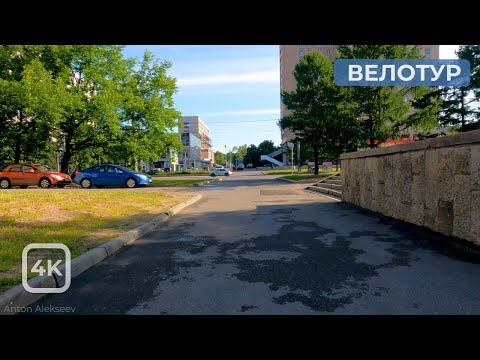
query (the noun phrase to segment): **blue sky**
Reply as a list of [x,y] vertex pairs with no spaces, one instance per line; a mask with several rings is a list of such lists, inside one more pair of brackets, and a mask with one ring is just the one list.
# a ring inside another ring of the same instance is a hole
[[[226,144],[228,150],[239,145],[259,144],[262,140],[273,140],[277,146],[280,142],[280,131],[276,122],[280,115],[279,45],[225,45],[221,46],[199,45],[135,45],[126,47],[124,54],[129,57],[141,57],[146,49],[155,54],[158,58],[171,61],[173,65],[169,74],[177,78],[178,91],[174,98],[176,108],[184,115],[198,115],[204,120],[210,130],[214,151],[224,151]],[[459,45],[441,45],[440,50],[440,58],[455,58],[454,51]]]
[[141,57],[146,48],[161,59],[170,60],[173,64],[168,73],[177,78],[178,91],[174,98],[176,108],[184,115],[199,115],[209,127],[214,150],[225,151],[225,144],[229,150],[235,146],[246,144],[258,144],[264,140],[273,140],[277,146],[280,142],[280,131],[276,123],[280,113],[279,47],[275,45],[259,46],[237,46],[233,45],[217,46],[189,45],[175,46],[127,46],[124,52],[127,57]]

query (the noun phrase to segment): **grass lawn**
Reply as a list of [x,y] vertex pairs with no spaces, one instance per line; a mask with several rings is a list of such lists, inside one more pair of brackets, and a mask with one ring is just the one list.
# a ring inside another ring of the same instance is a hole
[[30,243],[62,243],[69,247],[73,258],[115,237],[128,230],[140,225],[188,198],[188,196],[151,191],[146,192],[123,189],[110,189],[108,190],[76,191],[12,191],[4,190],[0,192],[0,292],[21,283],[21,257],[23,248]]
[[[269,175],[291,175],[292,171],[291,169],[285,170],[281,169],[283,170],[268,170],[264,171],[264,174]],[[319,175],[320,173],[327,174],[332,174],[336,173],[335,166],[332,170],[328,171],[323,171],[320,167],[319,170]],[[307,169],[306,168],[301,170],[301,174],[307,174],[314,175],[312,171],[307,171]],[[298,170],[294,170],[294,174],[298,174]],[[339,167],[339,172],[341,172]]]
[[208,180],[209,179],[158,179],[152,178],[152,185],[155,186],[164,187],[185,186],[192,186],[192,185],[201,183]]
[[311,174],[300,174],[288,175],[280,177],[280,178],[285,179],[296,181],[297,181],[314,178],[321,178],[333,175],[337,172],[324,172],[326,173],[321,173],[317,175]]

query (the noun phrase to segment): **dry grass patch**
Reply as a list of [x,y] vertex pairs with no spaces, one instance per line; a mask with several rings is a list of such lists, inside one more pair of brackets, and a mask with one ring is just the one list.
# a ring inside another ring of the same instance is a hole
[[70,191],[61,191],[53,190],[41,191],[32,189],[31,191],[0,191],[0,292],[21,282],[21,256],[23,248],[30,243],[63,243],[69,247],[73,258],[149,220],[190,197],[157,191],[141,191],[121,189]]

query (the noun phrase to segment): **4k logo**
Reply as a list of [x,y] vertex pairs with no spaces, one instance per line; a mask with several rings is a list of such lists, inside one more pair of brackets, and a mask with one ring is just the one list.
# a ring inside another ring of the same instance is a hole
[[[52,243],[37,243],[28,245],[23,249],[22,256],[22,284],[25,290],[31,293],[40,293],[44,294],[49,293],[63,293],[69,288],[71,281],[71,263],[70,265],[71,255],[70,250],[64,244]],[[44,259],[38,259],[30,270],[28,267],[28,253],[33,249],[62,249],[65,255],[64,260],[60,260],[54,261],[48,258],[48,255],[44,255]],[[48,276],[55,276],[58,280],[58,277],[65,277],[65,281],[63,287],[31,287],[28,283],[28,276],[29,272],[38,274],[39,277]],[[59,267],[62,263],[64,261],[64,274],[60,271]]]

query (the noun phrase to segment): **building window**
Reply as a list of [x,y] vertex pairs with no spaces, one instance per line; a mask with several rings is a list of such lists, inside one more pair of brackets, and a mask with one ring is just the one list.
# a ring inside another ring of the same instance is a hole
[[426,55],[430,55],[431,51],[431,49],[429,48],[425,48],[425,53]]
[[310,49],[312,48],[312,45],[307,45],[307,48]]
[[331,52],[331,50],[327,50],[326,53],[327,56],[330,56]]
[[298,45],[299,50],[300,49],[303,49],[303,45]]
[[303,56],[303,51],[299,51],[298,54],[299,57]]

